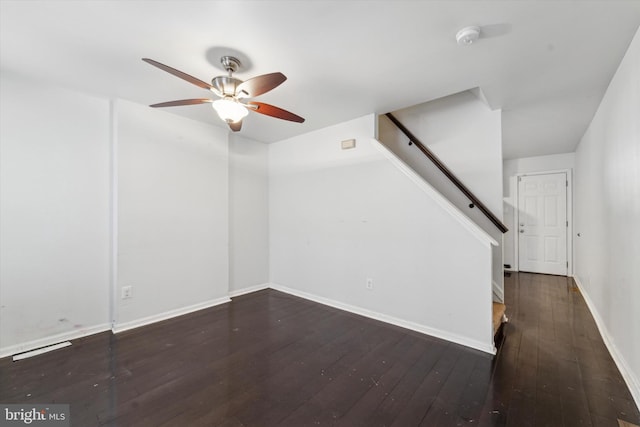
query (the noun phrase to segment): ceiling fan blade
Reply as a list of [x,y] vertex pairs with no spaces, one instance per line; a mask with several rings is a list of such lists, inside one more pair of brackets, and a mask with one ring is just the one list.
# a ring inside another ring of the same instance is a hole
[[245,81],[238,86],[236,90],[236,96],[239,98],[250,98],[258,96],[271,90],[283,83],[286,79],[285,75],[279,72],[267,74],[258,76]]
[[228,124],[230,128],[233,132],[237,132],[241,130],[242,125],[242,121],[237,121],[239,122],[229,122]]
[[259,113],[281,119],[300,123],[304,123],[305,119],[295,114],[275,106],[269,104],[258,102],[249,102],[248,105],[250,108],[252,110]]
[[211,90],[212,86],[205,82],[183,72],[163,64],[151,59],[147,58],[142,58],[142,60],[156,67],[161,69],[182,79],[204,89]]
[[154,104],[149,106],[154,108],[163,107],[181,106],[188,105],[195,105],[199,104],[210,103],[214,101],[207,98],[199,98],[197,99],[190,99],[171,101]]

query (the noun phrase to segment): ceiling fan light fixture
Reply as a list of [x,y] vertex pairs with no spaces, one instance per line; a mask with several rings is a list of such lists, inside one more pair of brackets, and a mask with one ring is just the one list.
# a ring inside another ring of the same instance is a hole
[[248,115],[248,111],[246,107],[233,98],[231,97],[225,97],[225,98],[217,100],[212,103],[213,108],[221,119],[228,123],[234,123],[238,122]]

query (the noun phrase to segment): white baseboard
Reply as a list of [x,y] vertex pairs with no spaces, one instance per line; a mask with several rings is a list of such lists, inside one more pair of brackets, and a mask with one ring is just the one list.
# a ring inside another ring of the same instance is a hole
[[413,322],[380,313],[334,300],[301,291],[277,284],[271,283],[270,287],[275,290],[312,301],[352,313],[421,333],[482,351],[491,354],[496,354],[496,350],[494,346],[493,342],[487,343],[469,339],[458,335],[437,329],[432,328]]
[[111,329],[111,325],[107,323],[61,333],[38,339],[15,345],[0,348],[0,358],[9,356],[57,344],[61,342],[68,341],[107,331]]
[[498,299],[498,302],[504,303],[504,289],[499,287],[497,283],[494,281],[492,281],[492,292],[494,296]]
[[229,292],[229,297],[224,297],[154,315],[128,322],[117,324],[112,327],[107,324],[56,335],[25,343],[0,349],[0,357],[10,356],[16,354],[59,343],[110,330],[114,333],[118,333],[208,308],[230,302],[230,298],[269,288],[292,295],[352,313],[394,325],[459,344],[495,355],[496,350],[492,343],[484,343],[444,331],[432,328],[406,320],[376,312],[360,307],[344,303],[273,283],[266,283]]
[[238,290],[230,291],[228,294],[229,297],[232,298],[251,293],[259,291],[270,288],[270,284],[268,283],[262,283],[264,284],[259,284],[257,285],[244,288]]
[[230,302],[230,298],[226,297],[223,297],[211,300],[189,306],[176,309],[131,321],[118,324],[115,324],[112,329],[113,333],[118,333],[154,323],[197,311],[218,305]]
[[[0,358],[17,354],[68,341],[111,330],[114,333],[118,333],[172,318],[225,303],[230,302],[230,298],[226,297],[220,298],[165,312],[132,321],[114,325],[113,327],[109,324],[104,324],[58,334],[16,345],[0,348]],[[267,288],[269,284],[262,286],[262,289]]]
[[637,377],[629,366],[624,357],[619,351],[617,347],[610,337],[610,335],[604,322],[597,311],[589,295],[584,288],[577,276],[572,276],[576,283],[595,321],[601,336],[613,359],[627,385],[637,406],[640,407],[640,379]]

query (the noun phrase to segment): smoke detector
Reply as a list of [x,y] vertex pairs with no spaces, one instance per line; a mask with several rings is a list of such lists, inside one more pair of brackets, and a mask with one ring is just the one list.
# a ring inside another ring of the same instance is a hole
[[470,45],[474,43],[479,38],[480,34],[480,27],[474,26],[469,26],[471,27],[466,27],[458,31],[456,35],[456,39],[458,44],[462,46]]

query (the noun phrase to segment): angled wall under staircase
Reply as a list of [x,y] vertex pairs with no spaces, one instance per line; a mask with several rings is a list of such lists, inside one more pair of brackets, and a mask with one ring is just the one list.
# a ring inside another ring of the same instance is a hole
[[[463,92],[425,103],[393,112],[394,116],[449,168],[457,178],[476,195],[500,221],[503,215],[502,184],[502,151],[501,110],[491,110],[476,90]],[[398,156],[404,162],[500,244],[492,250],[492,263],[493,299],[503,303],[503,270],[502,233],[478,208],[469,208],[470,200],[414,145],[409,145],[409,139],[386,116],[381,115],[379,119],[378,140]]]
[[[470,220],[423,179],[375,139],[377,120],[374,114],[269,145],[270,282],[273,288],[412,329],[488,352],[494,353],[491,294],[491,266],[492,248],[497,242]],[[341,150],[341,141],[355,138],[355,149]]]

